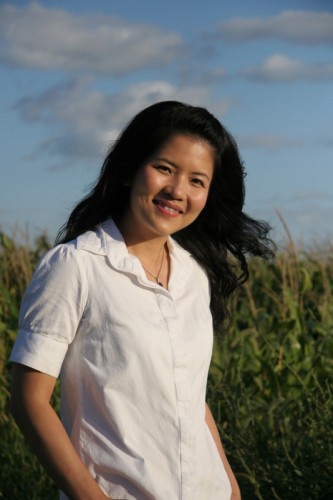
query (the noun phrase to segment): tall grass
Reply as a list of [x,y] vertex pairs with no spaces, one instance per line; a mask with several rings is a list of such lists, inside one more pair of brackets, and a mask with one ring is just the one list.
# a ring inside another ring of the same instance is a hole
[[[333,498],[333,301],[332,297],[333,277],[333,259],[331,246],[304,251],[296,249],[290,237],[289,245],[270,262],[264,262],[254,259],[250,260],[250,279],[234,298],[231,305],[234,324],[228,332],[218,332],[220,340],[216,340],[208,387],[208,399],[216,419],[229,458],[241,486],[243,499],[322,500]],[[7,360],[16,336],[19,305],[24,291],[39,257],[49,247],[46,237],[42,236],[33,244],[17,244],[5,234],[0,234],[0,457],[0,498],[15,500],[57,499],[57,491],[29,450],[9,414],[10,367]]]
[[48,478],[40,465],[25,443],[23,437],[11,418],[9,406],[10,368],[8,358],[16,337],[19,307],[25,289],[32,275],[34,269],[40,257],[50,246],[45,235],[41,235],[34,243],[33,248],[29,247],[27,235],[21,234],[17,235],[25,244],[16,244],[14,238],[9,238],[5,233],[0,233],[0,464],[0,498],[8,500],[50,500],[58,498],[57,489]]
[[222,437],[239,480],[244,498],[317,500],[333,498],[333,302],[332,298],[333,272],[332,248],[328,247],[306,252],[297,250],[291,241],[289,246],[270,263],[254,260],[250,261],[250,279],[232,303],[234,326],[215,346],[209,389],[209,398],[218,421]]

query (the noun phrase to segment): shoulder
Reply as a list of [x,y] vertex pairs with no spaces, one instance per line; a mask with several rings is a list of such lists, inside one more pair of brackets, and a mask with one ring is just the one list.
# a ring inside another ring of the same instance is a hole
[[71,242],[63,244],[59,244],[47,252],[40,260],[37,265],[27,289],[28,292],[45,290],[50,289],[55,290],[64,288],[65,285],[67,289],[75,288],[75,284],[83,281],[85,276],[84,265],[81,257],[73,244]]
[[44,279],[51,280],[61,279],[67,275],[67,281],[70,282],[70,278],[81,277],[85,274],[84,270],[90,255],[100,254],[104,254],[103,246],[97,236],[97,232],[89,231],[68,242],[59,244],[54,247],[44,254],[39,261],[36,267],[33,278]]
[[84,251],[83,245],[80,245],[80,241],[81,237],[78,238],[68,242],[58,244],[52,248],[47,252],[44,255],[40,260],[39,264],[50,265],[64,265],[68,264],[75,265],[76,262],[78,265],[84,255]]
[[93,229],[85,232],[74,239],[67,242],[59,244],[46,253],[39,263],[37,269],[44,268],[44,269],[55,270],[60,273],[67,272],[71,275],[79,273],[83,275],[87,273],[88,269],[94,269],[105,265],[105,257],[112,261],[120,260],[124,258],[126,246],[118,229],[112,219],[108,220],[98,225]]
[[46,253],[42,260],[43,262],[55,263],[78,262],[83,259],[86,254],[101,255],[107,255],[107,236],[102,225],[98,225],[95,229],[84,232],[76,238],[65,243],[62,243],[57,245]]
[[60,266],[67,263],[73,264],[77,257],[74,246],[71,242],[57,245],[48,251],[39,261],[37,266],[37,270],[43,268],[51,268]]

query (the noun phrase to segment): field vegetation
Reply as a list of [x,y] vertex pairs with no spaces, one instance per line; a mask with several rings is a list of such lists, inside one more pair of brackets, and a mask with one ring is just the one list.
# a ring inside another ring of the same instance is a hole
[[[295,247],[291,239],[288,245],[277,253],[276,258],[270,262],[250,259],[250,279],[234,298],[231,304],[233,323],[228,332],[217,332],[219,338],[215,344],[207,396],[218,425],[226,451],[241,486],[243,500],[259,499],[302,500],[331,500],[333,496],[333,267],[332,245],[328,244],[305,251]],[[0,233],[0,483],[0,498],[8,500],[52,500],[58,498],[58,491],[31,453],[10,415],[9,406],[10,368],[8,359],[17,331],[17,323],[20,301],[38,259],[50,247],[46,236],[42,235],[33,243],[18,244],[4,233]],[[58,392],[54,402],[58,405]]]

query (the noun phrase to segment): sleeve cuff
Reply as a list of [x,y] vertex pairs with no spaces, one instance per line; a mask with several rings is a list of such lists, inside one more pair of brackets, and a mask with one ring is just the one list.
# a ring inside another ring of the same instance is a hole
[[59,375],[64,358],[68,349],[68,344],[64,342],[60,342],[41,333],[23,330],[20,330],[10,357],[9,361],[19,363],[57,378]]

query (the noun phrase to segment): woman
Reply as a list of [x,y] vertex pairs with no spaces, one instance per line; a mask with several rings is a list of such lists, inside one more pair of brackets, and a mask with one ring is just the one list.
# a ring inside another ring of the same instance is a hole
[[[12,399],[13,415],[39,458],[62,491],[61,497],[76,499],[201,500],[240,499],[239,488],[226,457],[211,412],[204,401],[214,331],[227,317],[227,300],[239,282],[247,277],[246,253],[263,256],[270,255],[267,225],[252,219],[242,212],[244,200],[244,173],[235,142],[218,120],[205,109],[169,101],[155,104],[140,112],[123,131],[106,158],[98,181],[87,197],[77,205],[57,239],[57,244],[40,262],[24,297],[20,314],[20,331],[10,360],[14,361]],[[60,371],[61,375],[61,423],[49,402]],[[236,274],[235,258],[240,265]]]

